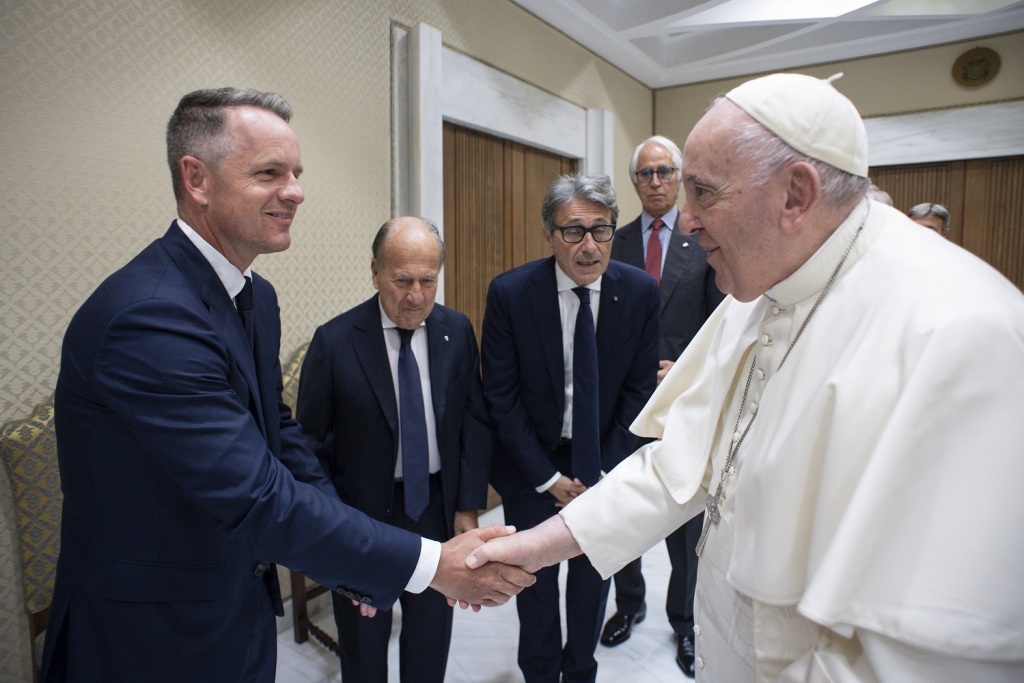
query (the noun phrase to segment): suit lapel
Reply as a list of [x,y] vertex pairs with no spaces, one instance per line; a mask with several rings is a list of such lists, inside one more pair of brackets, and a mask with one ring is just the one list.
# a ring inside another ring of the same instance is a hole
[[249,408],[266,437],[267,432],[255,360],[250,352],[248,339],[233,302],[210,264],[180,229],[173,222],[163,239],[164,247],[189,282],[194,284],[199,295],[209,312],[213,326],[234,360],[239,371],[246,381],[252,398]]
[[561,321],[558,300],[557,287],[554,270],[555,266],[554,257],[550,257],[541,263],[531,278],[531,286],[528,293],[528,301],[534,324],[534,328],[541,339],[541,348],[554,395],[558,397],[559,415],[565,408],[564,366]]
[[624,299],[625,295],[615,264],[610,263],[602,278],[599,311],[597,322],[596,335],[599,365],[605,359],[612,359],[620,334],[624,329],[623,313],[628,302]]
[[431,385],[431,394],[436,426],[442,424],[446,405],[447,392],[445,378],[450,377],[450,368],[454,360],[453,353],[453,345],[451,341],[451,331],[445,319],[445,312],[436,305],[426,320],[426,329],[428,345],[429,373]]
[[381,321],[378,297],[374,296],[363,308],[361,317],[354,324],[355,333],[353,337],[353,343],[355,354],[365,374],[381,408],[382,412],[394,434],[398,435],[399,425],[398,420],[397,399]]
[[624,262],[640,268],[644,268],[644,262],[643,239],[641,221],[639,217],[637,219],[620,230],[617,236],[619,243],[617,249],[620,253],[616,255]]
[[666,255],[660,286],[660,310],[664,310],[674,291],[693,258],[694,250],[699,248],[694,238],[683,235],[679,229],[677,212],[677,220],[670,237],[669,249]]

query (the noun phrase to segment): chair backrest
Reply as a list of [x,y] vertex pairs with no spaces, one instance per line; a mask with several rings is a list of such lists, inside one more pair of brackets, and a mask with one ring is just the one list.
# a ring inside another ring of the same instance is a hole
[[287,362],[282,370],[282,381],[283,385],[282,396],[285,403],[294,411],[297,398],[299,381],[302,363],[308,349],[309,341],[298,347]]
[[12,421],[0,428],[0,457],[5,465],[12,488],[18,532],[21,571],[33,650],[38,650],[37,636],[45,630],[51,603],[60,544],[60,526],[62,502],[53,416],[52,398],[36,407],[29,418]]

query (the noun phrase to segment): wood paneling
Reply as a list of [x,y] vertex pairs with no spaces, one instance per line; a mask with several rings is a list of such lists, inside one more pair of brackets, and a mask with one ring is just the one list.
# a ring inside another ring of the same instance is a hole
[[488,284],[493,277],[525,262],[550,255],[551,251],[543,236],[540,208],[542,200],[550,184],[558,175],[575,171],[578,162],[512,142],[446,123],[444,127],[444,232],[448,255],[445,271],[445,299],[447,305],[466,314],[470,318],[479,339]]
[[963,246],[997,268],[1020,288],[1024,290],[1024,157],[1009,159],[976,160],[967,162]]
[[931,202],[942,204],[950,211],[951,220],[948,238],[983,259],[1002,273],[1019,288],[1024,289],[1024,157],[1004,158],[873,168],[870,174],[874,182],[892,196],[896,208],[905,212],[918,203]]

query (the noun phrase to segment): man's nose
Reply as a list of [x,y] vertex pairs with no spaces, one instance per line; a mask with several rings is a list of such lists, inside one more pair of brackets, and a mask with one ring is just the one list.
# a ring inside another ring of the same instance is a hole
[[702,227],[699,220],[690,212],[686,209],[685,205],[680,209],[679,220],[679,227],[682,234],[689,236],[693,235],[698,230]]
[[304,192],[303,192],[296,176],[292,175],[282,192],[282,199],[298,204],[301,204],[304,200]]

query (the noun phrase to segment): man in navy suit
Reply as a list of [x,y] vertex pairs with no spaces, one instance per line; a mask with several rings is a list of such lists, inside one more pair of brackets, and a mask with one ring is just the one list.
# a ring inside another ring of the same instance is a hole
[[[610,243],[619,209],[608,176],[575,174],[555,179],[542,203],[543,230],[554,256],[529,263],[497,276],[489,287],[482,333],[483,392],[497,437],[491,479],[503,500],[506,521],[520,529],[529,529],[555,514],[641,444],[628,428],[655,388],[658,362],[658,289],[653,279],[639,269],[609,260]],[[558,565],[537,572],[537,585],[517,597],[520,628],[518,663],[527,683],[595,681],[598,666],[594,657],[609,588],[584,556],[568,561],[566,607],[567,639],[563,648],[560,622]],[[589,340],[575,332],[582,315],[588,320],[590,344],[596,336],[596,371],[577,372],[583,364],[575,350]],[[578,409],[589,404],[595,413],[593,445],[582,452]],[[574,380],[590,380],[594,389],[583,392]]]
[[[645,269],[659,282],[660,304],[659,383],[724,296],[714,283],[714,270],[708,266],[706,254],[692,238],[685,237],[678,227],[679,212],[676,206],[680,185],[681,152],[671,140],[655,135],[641,143],[631,157],[630,174],[643,208],[642,213],[632,222],[616,231],[612,244],[611,258]],[[677,665],[690,677],[694,677],[693,609],[697,560],[695,548],[702,526],[702,517],[698,516],[667,537],[666,542],[672,568],[665,609],[677,639]],[[605,626],[600,643],[614,647],[628,639],[633,625],[642,622],[646,614],[645,586],[639,557],[614,575],[617,612]]]
[[340,502],[281,396],[280,323],[274,287],[249,269],[256,256],[288,248],[291,224],[304,197],[297,179],[303,168],[288,104],[277,94],[229,88],[191,92],[181,100],[167,127],[167,145],[178,216],[166,233],[99,286],[73,318],[65,336],[55,402],[55,419],[63,493],[62,544],[42,666],[43,681],[272,681],[276,673],[276,622],[283,610],[274,562],[284,563],[358,602],[365,613],[390,606],[403,592],[431,588],[473,604],[500,604],[532,580],[506,567],[481,584],[465,578],[465,554],[501,529],[475,531],[441,545],[371,519]]
[[[304,360],[299,389],[296,416],[342,500],[372,517],[439,542],[477,527],[477,511],[486,507],[491,437],[481,391],[477,340],[468,317],[434,302],[438,281],[445,259],[445,246],[435,226],[417,217],[398,217],[383,224],[373,242],[372,275],[378,294],[317,328]],[[401,598],[400,673],[405,683],[443,683],[452,628],[452,611],[441,594],[428,590],[422,594],[404,593]],[[392,628],[391,610],[366,620],[347,599],[333,596],[343,680],[347,683],[386,683],[388,679],[388,644]],[[423,453],[430,466],[421,469],[429,495],[422,510],[408,511],[410,473],[404,465],[415,449],[404,449],[405,407],[400,366],[404,334],[417,361],[416,391],[422,395],[427,433]]]

